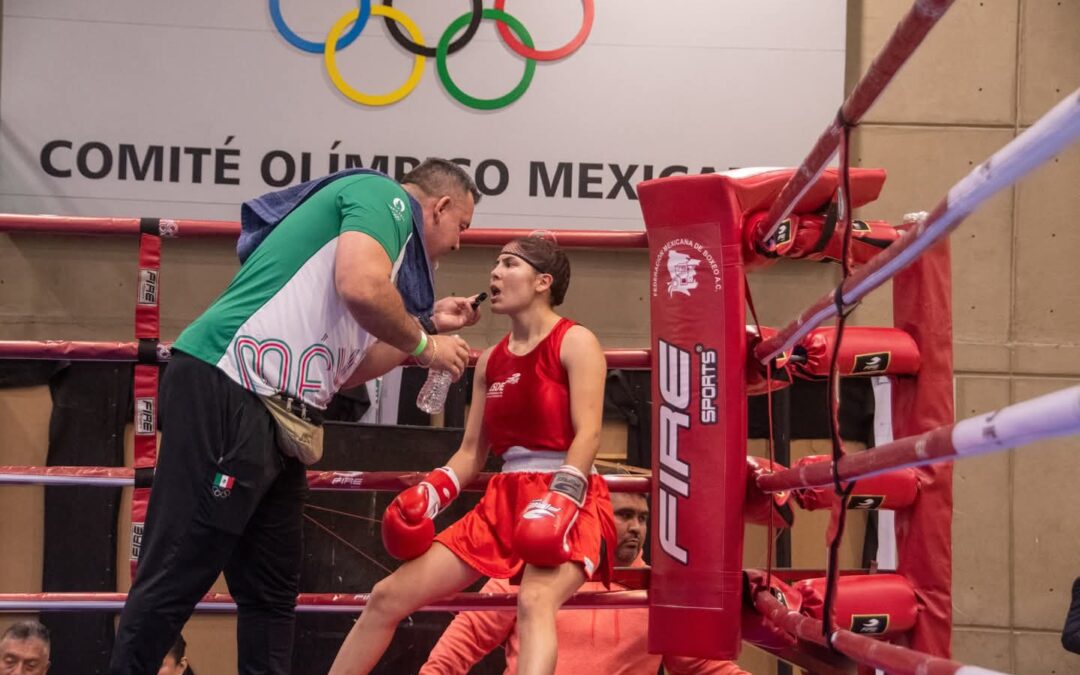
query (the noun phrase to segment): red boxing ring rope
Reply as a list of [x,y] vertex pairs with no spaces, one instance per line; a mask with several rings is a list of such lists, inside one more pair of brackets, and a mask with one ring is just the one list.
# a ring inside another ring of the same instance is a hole
[[[48,341],[0,341],[0,359],[47,359],[81,361],[136,361],[138,356],[138,343],[130,342],[46,340]],[[158,361],[168,361],[171,342],[162,342],[158,354]]]
[[[939,427],[923,434],[908,437],[860,452],[847,454],[835,465],[840,481],[847,482],[890,472],[901,468],[921,466],[935,462],[1002,451],[1040,440],[1080,433],[1080,385],[1005,407],[1000,410]],[[804,487],[828,486],[833,484],[832,462],[821,462],[764,475],[757,479],[757,486],[764,491],[773,492]]]
[[[32,466],[0,465],[0,485],[53,485],[76,486],[129,487],[135,485],[135,469],[124,467]],[[318,491],[399,491],[417,484],[426,476],[425,472],[307,471],[309,488]],[[651,477],[642,475],[603,475],[609,490],[613,492],[648,493],[651,486]],[[462,488],[466,491],[483,491],[494,473],[480,473],[475,481]]]
[[[0,214],[0,232],[72,235],[136,235],[141,233],[140,218],[88,217],[45,215]],[[217,236],[237,238],[241,229],[238,222],[211,220],[160,219],[161,234],[166,237],[189,236]]]
[[[138,356],[138,342],[106,342],[50,340],[48,341],[0,341],[0,359],[47,359],[85,361],[136,361]],[[604,353],[608,369],[649,369],[651,365],[651,351],[646,349],[605,349]],[[166,362],[170,359],[169,349],[172,343],[164,342],[159,344],[157,356],[159,362]],[[470,350],[469,365],[474,366],[481,352],[476,350]],[[405,365],[413,364],[412,360],[407,360]]]
[[921,44],[925,37],[952,4],[954,0],[916,0],[840,109],[838,116],[824,132],[773,203],[761,228],[760,241],[764,242],[774,235],[781,222],[790,215],[793,208],[821,174],[829,160],[838,150],[843,124],[855,125],[861,120],[903,65]]
[[[951,660],[929,655],[841,629],[834,632],[831,640],[833,648],[860,664],[885,671],[891,675],[1004,675],[1000,672],[962,664]],[[821,621],[789,610],[768,592],[761,591],[754,596],[754,608],[773,623],[796,637],[822,646],[826,645]]]
[[[607,369],[651,369],[651,350],[647,349],[604,349],[604,354],[607,364]],[[470,365],[475,365],[475,360],[470,353]]]
[[[944,198],[924,221],[857,270],[840,286],[842,304],[849,308],[871,291],[892,278],[921,254],[956,228],[964,218],[997,192],[1011,185],[1032,170],[1061,152],[1066,146],[1080,137],[1080,89],[1058,104],[1028,129],[990,157],[952,187]],[[792,347],[810,331],[836,314],[835,290],[817,301],[771,338],[763,341],[754,349],[754,356],[764,364]]]
[[[121,611],[128,596],[124,593],[78,593],[18,593],[0,594],[0,613],[50,611]],[[424,607],[417,611],[517,611],[517,593],[459,593]],[[584,592],[575,594],[563,605],[563,609],[622,609],[647,607],[647,592],[639,590],[622,591]],[[363,610],[371,594],[302,594],[298,595],[296,611],[300,613],[357,613]],[[237,607],[230,595],[222,593],[209,593],[196,605],[195,612],[234,613]]]
[[[44,215],[0,214],[0,232],[66,235],[136,235],[141,233],[140,218],[83,217]],[[560,248],[640,249],[648,247],[645,232],[625,231],[552,230]],[[240,224],[234,221],[175,219],[160,219],[160,228],[162,237],[209,236],[235,238],[240,235]],[[469,229],[461,234],[461,244],[467,246],[500,246],[514,239],[528,235],[537,230],[503,228]]]

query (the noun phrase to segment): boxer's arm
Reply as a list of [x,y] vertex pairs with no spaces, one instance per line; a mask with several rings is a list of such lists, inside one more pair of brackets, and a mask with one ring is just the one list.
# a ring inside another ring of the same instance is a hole
[[583,327],[573,326],[565,333],[559,356],[568,376],[571,420],[574,427],[574,437],[567,451],[565,464],[552,474],[546,495],[529,502],[515,526],[513,538],[513,549],[527,564],[543,567],[555,567],[567,562],[571,552],[567,537],[586,501],[592,464],[599,448],[606,363],[598,342],[593,334]]
[[600,345],[594,334],[579,324],[567,330],[560,351],[560,358],[568,373],[571,417],[575,432],[575,437],[567,452],[567,463],[588,476],[600,444],[605,379],[606,375],[606,361]]
[[485,465],[489,452],[488,442],[483,429],[483,420],[487,390],[486,367],[491,350],[490,348],[482,353],[477,362],[474,373],[471,403],[466,421],[462,442],[458,449],[448,463],[458,477],[462,487],[472,483]]
[[752,675],[730,661],[712,660],[679,656],[665,656],[663,660],[664,667],[670,675]]
[[[419,675],[463,675],[486,655],[507,640],[514,626],[516,616],[514,612],[491,611],[487,612],[459,612],[431,651],[427,661],[419,671]],[[503,593],[511,591],[506,581],[491,579],[482,587],[481,592],[494,593]]]

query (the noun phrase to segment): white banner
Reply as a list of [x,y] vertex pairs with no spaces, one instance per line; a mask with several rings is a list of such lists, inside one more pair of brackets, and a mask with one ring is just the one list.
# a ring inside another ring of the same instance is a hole
[[[839,107],[843,93],[845,18],[844,0],[652,0],[472,0],[486,9],[470,38],[470,1],[400,0],[388,8],[377,0],[278,0],[151,2],[140,0],[5,0],[0,81],[0,211],[73,215],[237,219],[241,200],[353,165],[399,174],[427,155],[458,159],[472,171],[485,195],[474,220],[476,227],[642,229],[634,186],[643,179],[669,174],[798,164]],[[390,13],[427,47],[462,45],[448,56],[414,57],[386,27]],[[341,38],[327,56],[320,45],[336,25]],[[350,16],[369,14],[357,37],[350,36]]]

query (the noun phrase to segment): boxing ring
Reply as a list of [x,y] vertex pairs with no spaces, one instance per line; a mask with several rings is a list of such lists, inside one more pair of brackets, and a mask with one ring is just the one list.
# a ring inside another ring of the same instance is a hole
[[[1080,137],[1080,91],[1075,92],[955,185],[931,212],[900,226],[854,220],[850,211],[873,201],[884,179],[883,171],[847,169],[849,134],[952,1],[917,0],[799,168],[660,178],[638,186],[646,232],[558,231],[558,242],[563,248],[650,249],[651,336],[649,349],[606,351],[609,368],[652,369],[652,477],[607,476],[612,491],[652,492],[653,565],[647,574],[622,570],[619,580],[634,590],[574,595],[567,608],[650,608],[650,651],[734,659],[744,640],[815,673],[841,673],[869,667],[893,673],[992,673],[951,661],[951,461],[1080,431],[1080,386],[954,422],[949,255],[945,238],[977,207]],[[140,266],[134,342],[0,342],[0,358],[135,362],[135,460],[133,468],[0,466],[0,484],[133,487],[133,538],[137,533],[152,483],[156,446],[157,376],[169,353],[158,332],[161,240],[174,237],[238,237],[239,225],[224,221],[0,215],[0,232],[140,237]],[[835,406],[839,376],[890,376],[895,440],[862,452],[846,453],[837,434],[833,455],[789,468],[747,460],[747,396],[783,387],[783,376],[829,377]],[[834,557],[824,578],[796,579],[777,570],[742,569],[743,531],[749,503],[765,503],[770,534],[776,523],[772,506],[794,495],[799,504],[831,509],[833,545],[839,542],[849,498],[875,497],[877,508],[896,508],[899,563],[894,573],[840,577]],[[748,327],[746,273],[780,257],[836,260],[844,269],[841,283],[782,328]],[[118,611],[126,598],[122,593],[0,594],[0,611]],[[422,479],[422,473],[312,471],[307,477],[312,490],[397,491]],[[863,297],[889,280],[894,281],[894,328],[844,328],[843,319]],[[354,613],[363,609],[367,594],[301,594],[297,612]],[[515,609],[513,595],[459,593],[425,610]],[[464,232],[463,246],[499,246],[527,231],[490,229]],[[226,594],[208,594],[195,611],[228,613],[236,608]],[[885,594],[896,598],[885,613],[877,604]],[[824,169],[839,148],[840,169]],[[820,327],[834,317],[840,321],[834,330]],[[865,349],[886,339],[890,349]],[[469,490],[483,489],[486,474]]]

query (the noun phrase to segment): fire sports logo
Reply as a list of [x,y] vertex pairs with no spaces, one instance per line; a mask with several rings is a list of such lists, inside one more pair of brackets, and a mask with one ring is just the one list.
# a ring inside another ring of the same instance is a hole
[[890,618],[888,614],[881,614],[879,615],[853,615],[850,629],[852,632],[864,634],[879,634],[887,632]]
[[332,485],[340,485],[359,486],[363,485],[363,472],[357,471],[353,471],[351,472],[335,472],[331,482]]
[[691,429],[691,417],[688,413],[691,402],[691,353],[661,339],[658,343],[659,362],[658,377],[661,402],[659,413],[659,446],[660,468],[658,480],[659,484],[659,541],[661,549],[674,560],[685,565],[689,564],[689,551],[679,544],[678,523],[678,508],[681,501],[690,498],[691,464],[680,457],[681,431]]

